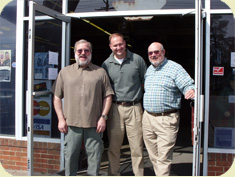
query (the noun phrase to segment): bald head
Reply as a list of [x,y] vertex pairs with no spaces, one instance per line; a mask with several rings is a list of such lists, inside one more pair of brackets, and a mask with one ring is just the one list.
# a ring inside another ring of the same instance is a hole
[[154,48],[158,48],[162,50],[164,49],[164,48],[162,44],[158,42],[154,42],[150,44],[148,48],[149,51],[149,48],[156,47]]

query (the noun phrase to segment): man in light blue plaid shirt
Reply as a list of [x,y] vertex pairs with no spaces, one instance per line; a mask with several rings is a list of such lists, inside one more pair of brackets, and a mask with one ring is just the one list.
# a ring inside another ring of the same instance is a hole
[[148,51],[149,60],[151,63],[145,75],[145,82],[144,87],[145,91],[144,96],[144,101],[143,101],[145,112],[144,112],[142,124],[143,124],[143,131],[144,141],[149,154],[150,159],[153,165],[156,176],[169,176],[170,172],[173,154],[173,148],[175,144],[179,127],[179,110],[181,106],[181,97],[183,93],[186,99],[193,99],[195,95],[194,86],[194,81],[185,70],[182,66],[175,62],[165,58],[165,50],[162,44],[157,42],[154,42],[149,46]]

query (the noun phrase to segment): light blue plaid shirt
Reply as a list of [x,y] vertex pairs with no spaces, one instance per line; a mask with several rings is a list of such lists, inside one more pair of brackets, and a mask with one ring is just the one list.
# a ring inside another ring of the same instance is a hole
[[194,81],[180,64],[177,64],[176,62],[166,59],[157,67],[150,65],[145,75],[145,82],[144,87],[145,91],[144,96],[144,109],[149,112],[160,113],[175,109],[180,109],[181,105],[181,99],[182,93],[184,94],[190,89],[194,89]]

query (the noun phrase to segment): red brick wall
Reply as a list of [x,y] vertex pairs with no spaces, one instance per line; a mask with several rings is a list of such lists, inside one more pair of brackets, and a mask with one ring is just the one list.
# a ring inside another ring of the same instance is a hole
[[[0,139],[0,163],[2,164],[3,168],[7,169],[20,170],[27,171],[27,141],[18,141],[11,139]],[[60,171],[60,144],[56,143],[34,142],[34,172],[37,172],[47,174],[51,174]],[[235,156],[234,154],[230,154],[208,153],[208,176],[219,176],[225,173],[229,169],[233,162]]]
[[[19,141],[11,139],[0,139],[0,163],[2,164],[3,168],[7,169],[20,170],[27,171],[27,142],[25,141]],[[34,142],[34,172],[37,172],[47,174],[51,174],[59,171],[60,169],[60,144],[56,143],[36,142]]]
[[232,164],[234,160],[235,156],[235,154],[231,154],[213,153],[209,153],[208,156],[208,176],[219,176],[223,174],[227,171],[228,171]]

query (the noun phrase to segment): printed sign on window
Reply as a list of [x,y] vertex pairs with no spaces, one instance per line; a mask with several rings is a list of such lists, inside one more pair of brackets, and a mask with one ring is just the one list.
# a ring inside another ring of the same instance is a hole
[[0,82],[10,82],[11,80],[11,50],[0,50]]
[[214,145],[214,147],[219,148],[234,148],[235,146],[235,139],[234,141],[235,135],[235,128],[223,127],[215,127]]
[[[52,103],[51,94],[46,94],[48,95],[39,95],[34,97],[34,136],[41,137],[51,137],[51,123],[52,109],[51,111]],[[43,80],[34,80],[34,90],[37,91],[50,91],[51,89],[52,82],[51,81]]]
[[224,74],[224,67],[213,67],[213,75],[223,76]]

